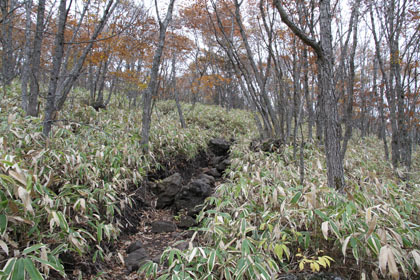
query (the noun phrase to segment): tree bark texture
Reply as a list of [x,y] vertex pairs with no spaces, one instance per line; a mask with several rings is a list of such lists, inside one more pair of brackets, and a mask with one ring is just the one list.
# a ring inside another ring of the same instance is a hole
[[45,113],[43,127],[43,132],[44,136],[49,137],[52,125],[53,120],[54,120],[56,91],[58,83],[60,71],[61,66],[64,54],[64,33],[67,19],[66,0],[60,0],[59,11],[59,15],[57,25],[58,30],[55,39],[53,57],[53,66],[51,70],[49,86],[48,87],[47,100],[45,109]]
[[[148,152],[149,137],[150,131],[152,108],[152,98],[156,91],[158,83],[158,75],[160,63],[165,43],[166,30],[172,18],[172,14],[175,0],[171,0],[169,4],[165,19],[163,22],[159,21],[159,39],[157,48],[155,51],[152,64],[151,72],[150,81],[146,90],[143,96],[143,104],[142,123],[141,138],[140,143],[144,152]],[[156,10],[157,8],[157,1],[155,1]],[[158,9],[157,12],[159,17]]]
[[338,115],[337,99],[335,90],[333,70],[334,59],[333,55],[332,44],[331,15],[330,4],[330,0],[320,0],[320,16],[319,21],[321,33],[320,36],[321,41],[319,45],[315,40],[310,38],[298,27],[290,20],[282,5],[281,0],[276,0],[275,4],[280,14],[282,20],[304,43],[313,48],[318,57],[318,61],[320,76],[321,94],[325,111],[325,128],[324,132],[325,142],[325,148],[327,167],[328,186],[332,188],[340,189],[344,187],[344,177],[343,162],[340,155],[341,151],[340,138],[340,127]]
[[38,116],[38,103],[40,75],[40,69],[41,49],[43,38],[44,26],[45,8],[46,0],[39,0],[38,3],[37,19],[33,44],[32,56],[30,72],[30,92],[28,98],[28,102],[26,114],[30,116]]

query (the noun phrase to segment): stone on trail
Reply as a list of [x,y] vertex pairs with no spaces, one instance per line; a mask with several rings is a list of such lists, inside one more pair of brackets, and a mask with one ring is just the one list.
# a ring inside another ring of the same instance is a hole
[[217,157],[212,157],[209,162],[210,167],[211,166],[215,166],[214,167],[216,166],[224,160],[226,158],[223,156],[215,156]]
[[217,171],[222,172],[230,165],[230,161],[229,159],[225,159],[216,166]]
[[152,230],[151,228],[152,233],[160,233],[171,232],[176,231],[177,227],[176,226],[173,222],[167,221],[156,221],[152,223]]
[[131,254],[130,253],[137,250],[138,249],[144,248],[144,246],[142,242],[140,241],[136,241],[132,243],[127,247],[126,252],[127,254]]
[[217,156],[225,156],[228,154],[230,147],[231,144],[227,141],[223,139],[219,138],[215,138],[215,139],[210,140],[209,145],[210,150]]
[[216,170],[218,169],[214,168],[211,168],[204,170],[204,174],[210,175],[211,176],[215,178],[219,178],[221,177],[221,173]]
[[214,182],[214,178],[208,175],[202,174],[197,178],[192,180],[188,185],[183,187],[180,193],[176,196],[175,201],[175,207],[177,211],[184,209],[190,210],[194,208],[198,205],[203,203],[206,198],[211,195]]
[[174,200],[175,197],[182,187],[182,178],[180,174],[176,173],[172,175],[155,184],[154,191],[157,195],[158,196],[156,208],[160,209],[171,206],[173,204]]
[[178,227],[182,229],[188,229],[197,225],[197,223],[195,219],[190,216],[182,215],[178,224]]
[[126,251],[127,251],[128,255],[124,258],[125,265],[127,269],[128,272],[130,273],[139,269],[144,263],[150,259],[149,255],[143,245],[140,241],[137,241],[129,245]]

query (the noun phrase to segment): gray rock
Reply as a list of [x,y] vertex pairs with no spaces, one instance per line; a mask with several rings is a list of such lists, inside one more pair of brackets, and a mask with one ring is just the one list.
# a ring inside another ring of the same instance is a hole
[[[175,198],[175,209],[178,211],[182,209],[186,209],[188,213],[193,209],[196,209],[196,206],[202,204],[206,198],[212,194],[213,189],[215,180],[214,177],[210,176],[206,174],[201,174],[196,178],[191,180],[189,184],[181,188],[183,189],[179,192]],[[200,212],[201,208],[198,208],[197,211],[193,211],[196,213]]]
[[189,196],[184,194],[182,197],[178,197],[175,201],[175,207],[176,211],[178,211],[182,209],[186,209],[188,213],[188,215],[192,216],[195,215],[201,211],[201,208],[197,206],[201,204],[204,202],[204,198],[195,196]]
[[214,168],[211,168],[207,170],[206,169],[205,174],[206,174],[211,176],[215,178],[219,178],[221,177],[221,173],[216,170],[218,169]]
[[174,173],[174,174],[160,181],[156,182],[154,188],[154,192],[158,194],[164,192],[170,194],[176,194],[177,189],[181,187],[182,182],[182,178],[180,174],[178,173]]
[[182,215],[178,224],[178,227],[182,229],[189,229],[187,228],[193,227],[197,225],[196,220],[190,216],[188,216]]
[[131,254],[130,253],[139,249],[144,248],[144,246],[142,242],[140,241],[136,241],[132,243],[127,247],[126,252],[127,254]]
[[209,145],[210,150],[217,156],[224,156],[228,154],[230,147],[230,143],[223,139],[218,138],[210,140]]
[[223,156],[215,156],[217,157],[212,157],[209,161],[209,165],[212,166],[216,166],[224,160],[226,158]]
[[176,226],[173,222],[167,221],[157,221],[152,223],[152,230],[151,228],[152,233],[158,233],[171,232],[176,231],[177,227]]
[[198,197],[205,198],[211,194],[211,186],[209,180],[206,178],[199,178],[192,180],[187,186],[187,187],[182,190],[182,193],[188,192],[193,194]]
[[221,172],[222,173],[230,164],[230,160],[228,159],[226,159],[224,160],[216,166],[217,171]]
[[157,200],[156,207],[158,209],[162,209],[168,207],[170,207],[174,202],[174,197],[176,197],[172,195],[162,194],[160,195],[159,195]]
[[149,260],[149,255],[145,249],[144,248],[140,248],[138,249],[133,251],[125,257],[124,261],[127,269],[130,273],[139,269],[145,262]]
[[160,262],[160,260],[161,256],[159,255],[157,256],[155,256],[152,260],[153,262],[159,264]]
[[203,173],[201,174],[196,178],[201,180],[205,182],[207,183],[205,184],[212,185],[215,183],[215,178],[213,176]]
[[199,214],[203,207],[200,202],[199,204],[198,204],[194,207],[186,210],[188,210],[187,212],[187,216],[193,217],[193,218],[197,216]]
[[155,184],[154,191],[157,195],[158,196],[156,208],[160,209],[171,206],[173,204],[175,196],[178,194],[182,187],[182,178],[180,174],[176,173],[172,175]]
[[180,241],[182,242],[177,242],[174,244],[173,245],[173,246],[181,251],[187,250],[189,246],[189,242],[187,241]]

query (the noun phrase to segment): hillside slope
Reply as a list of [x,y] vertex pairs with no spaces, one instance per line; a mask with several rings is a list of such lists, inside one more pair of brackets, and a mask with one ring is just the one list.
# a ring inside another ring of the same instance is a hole
[[31,279],[65,276],[63,255],[72,254],[92,263],[107,258],[119,263],[119,258],[111,248],[122,232],[127,213],[136,211],[137,205],[129,194],[144,182],[149,174],[155,174],[190,160],[206,149],[210,139],[217,137],[236,140],[230,152],[231,165],[226,172],[224,181],[216,190],[215,195],[207,200],[207,210],[198,216],[201,224],[193,238],[201,241],[185,250],[168,249],[160,259],[170,267],[162,267],[155,263],[148,263],[139,274],[139,279],[154,279],[158,277],[177,279],[307,279],[313,276],[324,278],[340,276],[345,279],[417,278],[420,267],[420,159],[419,150],[415,151],[410,181],[401,181],[384,157],[375,137],[356,138],[351,141],[345,162],[347,188],[343,194],[327,187],[323,147],[311,142],[305,143],[303,151],[304,165],[304,180],[302,185],[299,157],[293,158],[293,146],[284,144],[271,147],[267,153],[252,141],[256,135],[252,114],[234,109],[228,113],[222,108],[197,104],[193,111],[191,105],[183,105],[188,128],[180,129],[174,102],[160,102],[156,105],[151,134],[150,152],[143,155],[139,140],[141,113],[136,109],[119,108],[114,104],[107,110],[98,112],[87,106],[70,106],[60,114],[55,124],[54,135],[47,141],[42,136],[41,119],[24,117],[17,101],[18,88],[12,88],[1,104],[0,120],[0,242],[3,265],[3,275]]

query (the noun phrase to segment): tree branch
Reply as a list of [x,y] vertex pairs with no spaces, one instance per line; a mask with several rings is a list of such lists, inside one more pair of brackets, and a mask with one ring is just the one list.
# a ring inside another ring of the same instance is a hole
[[291,29],[293,33],[301,39],[305,44],[309,46],[314,50],[318,57],[318,58],[322,58],[323,54],[321,46],[313,39],[309,37],[296,25],[290,20],[286,12],[283,7],[281,0],[275,0],[274,2],[276,7],[280,14],[281,18],[282,21]]

